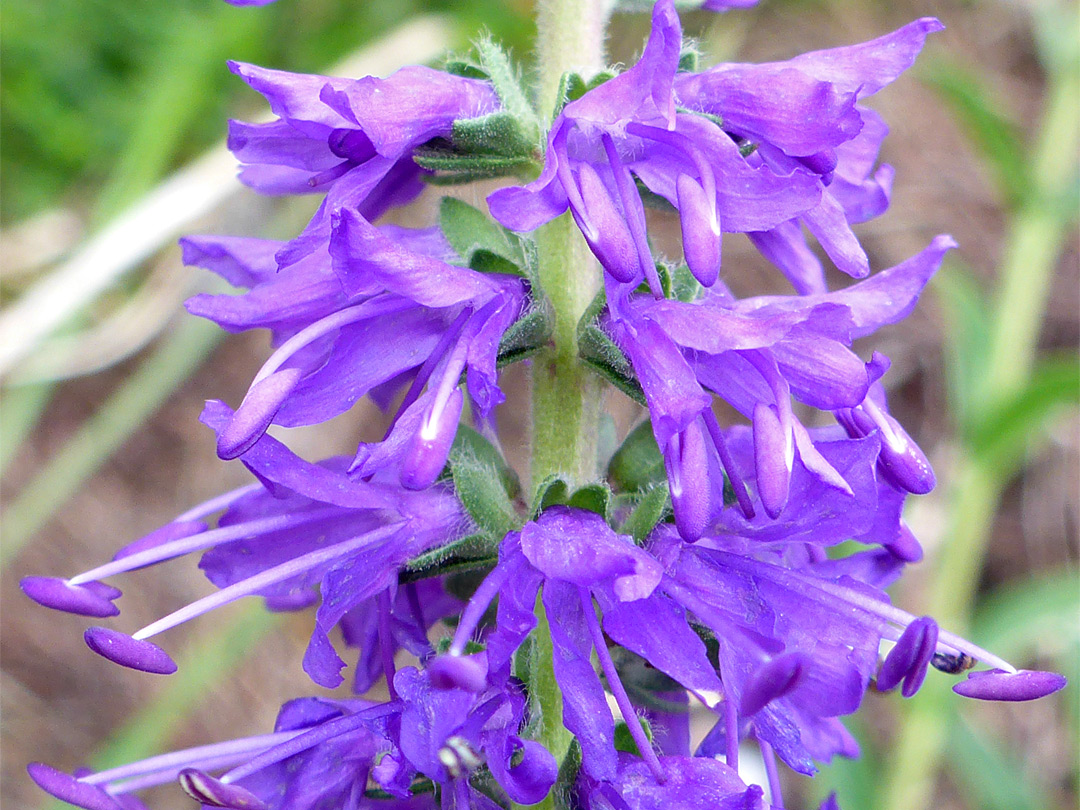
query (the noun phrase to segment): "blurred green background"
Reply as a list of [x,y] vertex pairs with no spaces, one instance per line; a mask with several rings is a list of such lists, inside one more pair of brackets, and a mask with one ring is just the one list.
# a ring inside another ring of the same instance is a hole
[[[181,676],[159,680],[121,670],[91,655],[80,642],[85,621],[36,609],[17,590],[19,576],[78,571],[205,497],[244,480],[236,465],[221,465],[196,419],[204,398],[238,400],[266,350],[260,335],[229,339],[179,314],[181,298],[206,281],[179,266],[174,237],[187,230],[282,235],[297,230],[310,204],[266,201],[235,189],[227,171],[191,168],[224,137],[225,118],[259,115],[261,100],[223,67],[227,58],[316,73],[358,54],[387,72],[396,65],[460,48],[485,28],[527,63],[534,31],[527,0],[284,0],[265,8],[234,8],[219,1],[6,0],[0,8],[0,296],[0,329],[39,317],[51,299],[33,294],[65,268],[95,268],[94,239],[138,234],[148,195],[163,179],[188,174],[187,197],[159,209],[178,228],[136,257],[115,263],[95,295],[68,289],[71,316],[34,338],[5,369],[0,408],[2,665],[0,799],[14,808],[46,805],[22,771],[30,758],[69,768],[88,762],[97,766],[267,728],[281,699],[315,692],[298,667],[310,616],[268,618],[250,605],[174,633],[169,649],[181,651]],[[874,340],[895,362],[887,381],[894,410],[932,456],[941,483],[933,495],[913,500],[908,518],[929,554],[892,595],[914,613],[929,613],[1020,665],[1058,669],[1080,679],[1077,404],[1080,279],[1076,225],[1079,81],[1076,4],[983,2],[873,3],[850,0],[767,0],[757,9],[725,15],[689,14],[684,21],[712,59],[760,61],[878,36],[917,16],[936,14],[946,23],[914,70],[872,101],[894,128],[883,157],[898,168],[893,209],[858,230],[876,268],[889,267],[922,247],[937,232],[952,232],[962,244],[912,318]],[[961,701],[950,694],[948,677],[935,675],[914,700],[872,696],[853,726],[864,746],[864,759],[831,766],[816,784],[795,776],[787,783],[793,808],[836,788],[845,810],[1072,808],[1077,803],[1077,687],[1033,705],[993,706]],[[129,629],[207,590],[193,566],[181,563],[127,579],[122,628]],[[378,413],[362,409],[302,439],[312,454],[347,451],[378,422]],[[725,271],[739,289],[766,289],[776,278],[743,243],[726,240]],[[631,62],[648,27],[642,16],[619,16],[612,27],[611,61]],[[155,808],[192,806],[175,788],[153,794]],[[507,433],[522,429],[510,412],[500,416]]]

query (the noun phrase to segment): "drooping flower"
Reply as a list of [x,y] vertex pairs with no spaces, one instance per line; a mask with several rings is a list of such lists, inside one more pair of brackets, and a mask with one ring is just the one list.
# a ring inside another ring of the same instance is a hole
[[798,222],[804,223],[839,269],[859,279],[870,272],[868,257],[849,226],[879,215],[888,207],[892,178],[891,166],[874,168],[880,146],[888,130],[879,114],[856,103],[888,85],[913,64],[928,34],[944,28],[935,18],[921,18],[883,37],[856,45],[802,54],[784,62],[760,64],[719,64],[700,73],[682,73],[675,77],[675,95],[683,107],[721,117],[725,132],[757,145],[749,161],[786,175],[796,169],[807,170],[820,177],[821,201],[794,220],[750,234],[755,243],[788,277],[800,293],[826,291],[820,263],[807,248]]
[[413,149],[436,137],[449,137],[455,120],[477,117],[498,109],[497,95],[487,82],[454,76],[422,66],[405,67],[385,79],[370,77],[355,79],[289,73],[231,61],[230,69],[266,98],[278,119],[269,123],[230,122],[229,147],[244,166],[239,178],[250,187],[267,194],[300,194],[325,191],[326,197],[302,234],[277,251],[277,260],[284,267],[324,248],[330,236],[332,217],[344,208],[373,221],[389,207],[407,202],[419,194],[421,169],[410,159]]
[[[365,482],[346,476],[344,458],[313,465],[302,460],[270,436],[262,436],[242,458],[261,483],[208,501],[118,552],[114,561],[68,579],[32,577],[22,580],[23,591],[40,604],[85,615],[106,617],[119,612],[111,602],[122,594],[101,580],[194,552],[205,552],[199,565],[220,590],[179,609],[130,635],[98,626],[87,631],[86,641],[96,652],[126,666],[167,675],[177,668],[166,652],[148,639],[249,594],[264,597],[273,609],[294,609],[320,602],[312,637],[304,660],[305,670],[322,686],[337,686],[344,664],[329,641],[329,633],[341,623],[347,639],[366,641],[357,678],[364,686],[376,660],[393,676],[393,654],[399,643],[421,653],[425,629],[438,618],[438,605],[416,606],[415,585],[398,586],[398,573],[404,563],[436,544],[450,541],[468,531],[469,522],[454,494],[441,485],[416,493],[378,482]],[[220,432],[233,414],[222,402],[210,402],[203,419]],[[358,633],[368,621],[361,613],[375,610],[377,647],[368,634]],[[206,520],[224,508],[213,529]]]
[[185,240],[185,258],[252,290],[241,296],[201,295],[188,302],[189,310],[233,330],[270,327],[277,349],[258,373],[237,413],[219,435],[218,452],[225,459],[242,455],[272,423],[290,427],[323,422],[347,410],[360,398],[371,393],[384,402],[407,383],[408,390],[384,442],[362,447],[352,468],[365,478],[391,465],[404,485],[418,490],[431,484],[444,466],[465,399],[458,382],[464,372],[467,390],[480,418],[486,418],[504,397],[497,384],[496,365],[500,338],[526,305],[526,285],[516,276],[486,274],[448,263],[455,255],[438,229],[414,230],[388,226],[377,228],[349,209],[335,213],[333,233],[324,250],[278,272],[271,254],[274,242],[212,237]]
[[793,297],[760,297],[737,300],[719,282],[699,301],[658,300],[646,295],[631,296],[619,315],[611,314],[604,325],[627,354],[648,402],[655,438],[666,458],[676,519],[686,539],[694,540],[706,529],[726,475],[748,516],[753,510],[740,483],[746,475],[728,459],[717,421],[711,410],[712,395],[718,395],[753,422],[757,494],[766,512],[773,518],[785,507],[795,458],[825,482],[850,494],[848,482],[816,451],[808,433],[792,410],[792,397],[819,409],[835,412],[854,437],[882,432],[881,464],[896,484],[907,491],[926,492],[934,482],[924,455],[876,401],[871,388],[889,366],[886,359],[877,355],[867,364],[849,349],[852,341],[907,316],[953,241],[942,235],[917,256],[839,292]]
[[685,254],[692,273],[707,287],[715,282],[719,270],[721,232],[765,231],[819,205],[821,193],[815,176],[800,168],[782,174],[748,162],[733,139],[708,117],[679,111],[674,85],[681,47],[681,26],[671,0],[662,0],[654,6],[652,32],[640,60],[633,67],[567,104],[551,126],[543,171],[537,179],[525,186],[500,189],[487,198],[494,218],[513,230],[530,231],[569,209],[593,251],[612,278],[635,286],[644,278],[657,296],[661,287],[648,244],[643,204],[634,178],[679,209]]

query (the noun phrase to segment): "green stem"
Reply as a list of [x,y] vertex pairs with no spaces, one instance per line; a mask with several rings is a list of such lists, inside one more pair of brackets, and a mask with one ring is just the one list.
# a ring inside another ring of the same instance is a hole
[[[537,231],[540,283],[550,303],[554,318],[553,344],[534,359],[532,369],[532,451],[531,474],[534,486],[551,475],[560,475],[576,485],[595,478],[601,389],[597,380],[579,363],[576,326],[600,286],[600,269],[568,213]],[[591,72],[602,67],[606,0],[541,0],[538,9],[537,57],[539,73],[538,101],[543,115],[553,111],[562,74],[571,70]],[[542,718],[539,739],[561,762],[572,738],[562,723],[562,696],[553,674],[553,648],[546,614],[539,599],[535,608],[538,626],[534,633],[529,682],[531,702]],[[555,808],[555,798],[551,794],[535,807]]]
[[[1015,217],[1003,259],[989,355],[980,394],[972,398],[981,405],[970,418],[978,423],[1023,387],[1031,373],[1040,324],[1056,263],[1073,217],[1066,198],[1072,191],[1077,165],[1074,145],[1080,132],[1080,81],[1072,71],[1052,77],[1046,111],[1032,163],[1033,190]],[[948,543],[941,549],[927,612],[951,631],[965,633],[969,623],[993,518],[1008,477],[990,462],[977,456],[973,447],[963,447],[954,474],[952,509],[948,524]],[[949,702],[953,697],[944,681],[930,681],[901,715],[882,806],[888,810],[916,810],[933,806],[932,797],[948,737],[948,725],[943,721],[953,709]]]

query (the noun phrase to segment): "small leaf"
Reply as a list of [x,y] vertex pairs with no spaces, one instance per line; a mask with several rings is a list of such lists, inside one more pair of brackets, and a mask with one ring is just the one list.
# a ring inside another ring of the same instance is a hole
[[627,492],[643,491],[666,481],[666,476],[663,458],[654,436],[650,422],[646,420],[630,431],[619,448],[614,454],[608,467],[608,476],[617,490]]
[[399,581],[404,583],[447,573],[451,571],[478,567],[497,562],[497,542],[483,534],[472,534],[465,537],[424,553],[408,561]]
[[684,40],[679,58],[677,72],[698,72],[701,59],[701,54],[695,42]]
[[924,73],[928,81],[951,107],[956,118],[993,169],[1000,190],[1010,203],[1017,204],[1030,194],[1032,187],[1024,142],[1019,128],[999,112],[1000,106],[992,101],[990,90],[980,77],[953,61],[933,63]]
[[576,786],[582,761],[580,744],[574,738],[563,761],[560,765],[557,778],[551,793],[556,810],[577,810],[580,806],[576,794]]
[[542,481],[536,490],[530,510],[530,519],[535,520],[545,509],[557,504],[565,504],[569,494],[569,487],[566,481],[557,475],[550,475]]
[[521,239],[492,220],[485,213],[461,200],[445,196],[440,203],[440,226],[449,243],[463,260],[471,266],[478,252],[482,251],[492,257],[504,260],[502,265],[514,268],[525,268],[526,258]]
[[[637,744],[632,735],[628,724],[621,719],[616,725],[614,733],[614,744],[617,751],[640,756]],[[634,718],[639,722],[647,737],[651,741],[653,737],[651,726],[646,718],[642,717]]]
[[481,532],[494,540],[500,540],[509,532],[518,527],[517,518],[497,468],[490,462],[479,459],[466,451],[451,456],[451,469],[454,486],[460,501]]
[[480,66],[468,60],[459,58],[454,58],[446,61],[443,66],[443,70],[451,75],[475,79],[486,80],[489,78],[487,72]]
[[546,307],[539,307],[518,319],[504,334],[499,345],[497,364],[501,367],[517,362],[537,352],[550,341],[552,330],[552,323]]
[[694,277],[687,264],[683,263],[669,268],[671,296],[676,300],[687,303],[697,300],[702,295],[704,288]]
[[1022,462],[1029,442],[1039,436],[1047,422],[1064,409],[1080,406],[1080,376],[1077,371],[1080,361],[1074,353],[1042,360],[1034,369],[1026,386],[985,417],[970,435],[969,441],[975,454],[1003,475],[1009,475]]
[[464,153],[477,154],[492,154],[532,160],[537,146],[536,141],[532,139],[529,130],[512,115],[504,110],[483,116],[454,121],[451,139],[456,150]]
[[534,143],[539,141],[540,126],[537,116],[521,83],[521,78],[506,52],[488,36],[477,41],[476,48],[482,66],[486,72],[505,110],[512,116],[526,126],[528,139]]
[[591,483],[583,486],[574,491],[567,501],[567,506],[583,509],[597,514],[606,519],[608,518],[611,501],[611,491],[606,485],[599,483]]
[[514,499],[521,495],[521,485],[516,473],[503,457],[499,449],[482,434],[465,424],[459,424],[450,453],[450,465],[456,464],[463,455],[488,464],[497,471],[501,482],[509,498]]
[[601,330],[593,325],[583,329],[579,337],[579,354],[581,358],[590,369],[604,378],[628,396],[643,405],[647,404],[641,387],[633,373],[630,363],[615,343]]
[[658,484],[647,490],[628,517],[618,529],[619,534],[627,534],[633,537],[636,543],[640,545],[647,539],[657,524],[663,520],[671,511],[670,494],[666,482]]
[[463,182],[460,177],[488,178],[520,174],[529,170],[532,164],[531,160],[512,156],[463,154],[451,149],[428,145],[414,149],[413,160],[420,167],[428,170],[451,173],[449,176],[426,177],[426,181],[438,184],[451,182]]

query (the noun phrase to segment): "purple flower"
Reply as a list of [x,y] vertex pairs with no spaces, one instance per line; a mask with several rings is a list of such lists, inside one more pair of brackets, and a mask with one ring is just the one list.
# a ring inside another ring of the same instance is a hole
[[[455,496],[439,485],[419,493],[347,477],[342,458],[314,465],[299,459],[272,437],[263,436],[242,459],[261,482],[201,504],[160,529],[120,550],[113,561],[67,580],[33,577],[22,580],[23,590],[36,601],[50,607],[95,616],[116,615],[111,601],[121,594],[100,580],[194,552],[205,551],[199,566],[220,590],[161,618],[131,635],[98,626],[87,631],[87,643],[97,652],[124,665],[159,673],[173,672],[176,664],[149,638],[246,595],[261,595],[272,609],[295,609],[319,602],[315,627],[304,661],[305,670],[322,686],[338,686],[344,664],[329,641],[329,633],[340,623],[348,640],[364,642],[357,679],[362,687],[370,681],[374,658],[393,676],[393,653],[399,645],[424,654],[424,632],[446,606],[419,604],[415,585],[398,586],[398,573],[405,562],[437,544],[448,542],[468,531],[469,522]],[[233,414],[223,403],[209,402],[203,420],[220,431]],[[375,612],[377,645],[366,630],[370,610]],[[206,520],[224,509],[213,529]]]
[[695,757],[661,757],[660,761],[667,778],[659,783],[640,759],[627,754],[620,754],[617,777],[609,782],[600,782],[583,775],[578,787],[578,793],[586,810],[663,810],[674,807],[690,810],[766,810],[762,789],[756,785],[748,787],[741,780],[737,772],[715,759]]
[[888,35],[857,45],[803,54],[784,62],[761,64],[720,64],[700,73],[679,74],[674,83],[679,105],[721,117],[726,132],[757,145],[749,161],[787,176],[794,170],[809,170],[820,177],[821,199],[816,206],[801,213],[798,219],[750,234],[756,245],[787,275],[799,292],[823,292],[825,288],[820,264],[806,248],[798,220],[804,223],[839,269],[859,279],[869,273],[868,259],[849,225],[877,216],[888,207],[892,176],[891,167],[873,168],[887,127],[875,111],[858,106],[856,102],[881,90],[913,64],[928,34],[944,28],[935,18],[922,18]]
[[878,354],[866,365],[848,348],[854,340],[907,316],[953,241],[942,235],[921,253],[903,263],[839,292],[792,297],[762,297],[737,300],[719,282],[699,301],[690,303],[635,295],[605,325],[629,357],[648,402],[655,438],[665,457],[676,520],[685,538],[695,540],[712,519],[726,473],[747,517],[755,511],[744,490],[745,471],[732,461],[711,408],[712,393],[720,396],[753,422],[756,495],[767,514],[775,518],[787,503],[796,459],[820,480],[850,495],[850,484],[819,452],[791,407],[792,397],[819,409],[834,411],[852,436],[882,435],[880,464],[893,483],[908,491],[925,492],[933,485],[933,475],[921,451],[885,411],[877,383],[889,362]]
[[239,178],[254,189],[267,194],[328,193],[304,232],[277,252],[278,261],[283,267],[323,248],[330,235],[332,215],[345,208],[373,221],[389,207],[417,197],[422,187],[419,168],[411,159],[412,150],[435,137],[449,137],[455,120],[488,114],[499,107],[494,90],[486,82],[454,76],[422,66],[405,67],[385,79],[370,77],[353,79],[289,73],[231,61],[230,69],[266,98],[278,119],[269,123],[230,122],[229,147],[244,165]]
[[551,127],[542,175],[528,185],[498,190],[487,199],[494,218],[512,230],[529,231],[570,209],[595,255],[613,279],[636,286],[644,277],[658,296],[660,284],[646,237],[645,213],[633,177],[679,209],[685,254],[691,271],[706,286],[714,284],[720,267],[720,232],[764,231],[818,205],[821,194],[816,178],[802,168],[782,173],[746,162],[735,140],[707,117],[679,112],[675,84],[682,39],[681,26],[671,0],[660,0],[654,8],[652,32],[641,58],[632,68],[567,104]]
[[370,393],[383,402],[406,382],[410,385],[391,429],[382,443],[362,446],[352,469],[363,478],[390,466],[404,486],[418,490],[431,484],[444,467],[464,402],[458,383],[462,373],[479,418],[486,418],[504,397],[497,384],[496,363],[500,338],[525,307],[525,285],[521,278],[481,273],[449,263],[454,254],[438,229],[412,230],[390,226],[378,228],[347,208],[334,215],[334,229],[326,250],[277,272],[271,253],[275,244],[262,240],[210,237],[184,240],[185,257],[252,291],[242,296],[204,295],[191,299],[187,308],[232,330],[270,327],[277,349],[258,373],[238,411],[219,435],[218,451],[223,458],[242,456],[272,423],[290,427],[323,422],[349,409],[361,397]]

